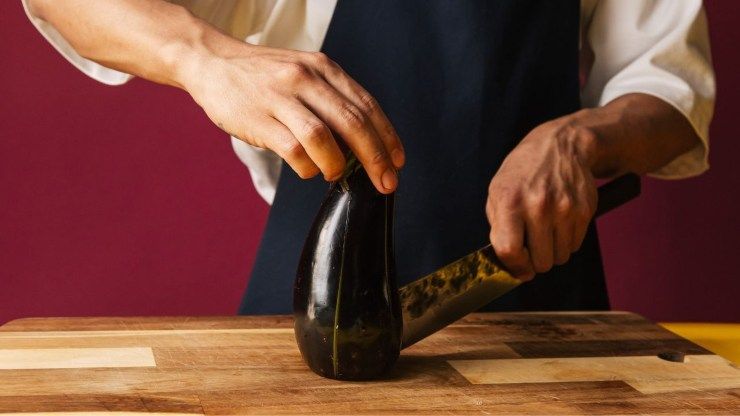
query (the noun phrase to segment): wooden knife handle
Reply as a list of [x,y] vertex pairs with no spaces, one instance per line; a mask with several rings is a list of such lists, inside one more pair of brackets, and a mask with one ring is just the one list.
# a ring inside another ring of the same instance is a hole
[[598,217],[624,204],[640,195],[641,191],[641,181],[640,176],[630,173],[619,177],[603,185],[598,188],[598,202],[595,217]]

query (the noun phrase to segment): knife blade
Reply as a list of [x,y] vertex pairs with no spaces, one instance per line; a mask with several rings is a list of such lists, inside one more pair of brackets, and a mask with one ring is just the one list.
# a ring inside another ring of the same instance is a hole
[[[520,285],[521,281],[513,277],[497,257],[490,244],[451,263],[424,277],[406,285],[399,289],[399,293],[403,319],[402,348],[408,347],[470,313],[475,311]],[[639,176],[632,174],[626,174],[598,188],[598,203],[595,218],[631,200],[640,194],[641,185]]]

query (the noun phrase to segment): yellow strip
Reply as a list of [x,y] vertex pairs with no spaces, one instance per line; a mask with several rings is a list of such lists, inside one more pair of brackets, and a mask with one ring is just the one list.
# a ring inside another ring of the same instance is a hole
[[142,367],[155,367],[156,365],[152,349],[148,347],[129,347],[125,348],[59,348],[37,349],[0,349],[0,370],[39,369],[101,368]]
[[740,364],[740,324],[722,323],[661,323],[660,325],[673,332],[707,349],[732,361],[737,364]]

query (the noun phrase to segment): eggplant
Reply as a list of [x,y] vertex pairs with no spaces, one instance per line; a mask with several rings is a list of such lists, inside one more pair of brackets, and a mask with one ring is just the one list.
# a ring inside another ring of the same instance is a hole
[[379,378],[389,371],[397,359],[401,348],[402,319],[396,279],[392,244],[394,195],[383,195],[375,189],[363,167],[351,156],[342,179],[332,183],[313,223],[301,254],[295,282],[293,303],[295,322],[295,336],[304,361],[316,373],[324,377],[343,380],[363,380]]

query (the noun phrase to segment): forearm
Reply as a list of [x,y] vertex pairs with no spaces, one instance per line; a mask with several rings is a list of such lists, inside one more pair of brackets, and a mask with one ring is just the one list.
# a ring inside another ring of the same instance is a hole
[[646,94],[635,93],[620,97],[600,108],[586,109],[565,117],[566,123],[582,133],[579,138],[586,159],[595,177],[612,177],[627,172],[643,174],[657,170],[682,154],[699,145],[700,139],[686,118],[672,106],[662,100]]
[[222,33],[214,27],[192,15],[184,8],[159,0],[29,0],[31,13],[51,24],[81,56],[108,67],[186,90],[219,128],[251,145],[272,150],[286,161],[301,178],[309,178],[321,172],[327,180],[337,180],[345,168],[345,159],[336,138],[341,138],[364,166],[377,190],[383,193],[393,193],[398,183],[396,172],[404,163],[405,158],[400,139],[375,99],[325,54],[251,45]]
[[611,177],[627,172],[644,174],[658,169],[699,144],[699,139],[692,127],[682,114],[664,101],[645,94],[630,94],[621,97],[600,108],[586,109],[545,123],[532,130],[507,157],[491,181],[486,209],[491,228],[491,242],[497,254],[511,272],[520,278],[527,279],[548,270],[555,264],[564,264],[573,252],[579,249],[596,209],[597,196],[594,177]]
[[211,48],[226,48],[237,42],[192,15],[185,8],[161,0],[31,0],[30,4],[32,13],[53,25],[80,55],[103,65],[156,82],[183,88],[184,71],[189,70],[194,58]]

